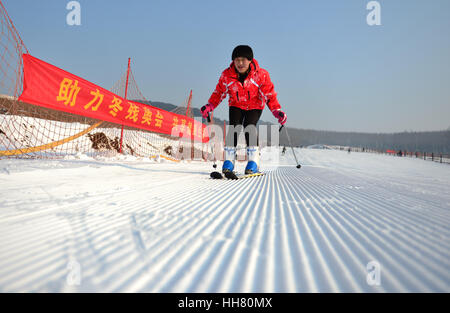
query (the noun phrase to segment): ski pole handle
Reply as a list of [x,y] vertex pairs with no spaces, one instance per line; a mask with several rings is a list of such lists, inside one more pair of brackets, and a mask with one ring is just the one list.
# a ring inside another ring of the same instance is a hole
[[209,112],[207,118],[208,123],[211,123],[211,120]]

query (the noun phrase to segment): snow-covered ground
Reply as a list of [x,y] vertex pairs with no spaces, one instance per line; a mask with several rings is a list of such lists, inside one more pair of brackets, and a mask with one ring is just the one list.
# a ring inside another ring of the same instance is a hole
[[178,164],[125,157],[112,159],[72,158],[64,160],[0,160],[0,291],[5,292],[86,292],[334,292],[433,291],[450,292],[450,166],[416,159],[329,150],[297,149],[303,168],[297,170],[290,150],[281,159],[281,165],[265,164],[262,169],[267,172],[266,176],[236,181],[210,180],[211,163],[187,162]]

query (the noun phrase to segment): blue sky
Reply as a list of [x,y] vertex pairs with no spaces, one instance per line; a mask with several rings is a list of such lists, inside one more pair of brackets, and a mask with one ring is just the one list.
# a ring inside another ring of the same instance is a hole
[[[450,0],[388,0],[381,1],[381,26],[368,26],[366,22],[368,0],[364,0],[224,1],[209,0],[175,1],[131,0],[127,1],[81,0],[81,26],[67,26],[66,20],[68,0],[2,0],[31,54],[108,89],[126,72],[127,58],[132,57],[132,68],[140,89],[147,99],[183,105],[191,88],[194,94],[193,105],[199,107],[206,103],[216,84],[222,70],[229,66],[233,48],[240,44],[249,44],[261,66],[269,71],[283,109],[288,115],[288,126],[292,127],[325,130],[375,132],[422,131],[447,129],[450,125]],[[216,116],[228,119],[228,99],[217,108]],[[266,109],[261,119],[276,122],[270,112]]]

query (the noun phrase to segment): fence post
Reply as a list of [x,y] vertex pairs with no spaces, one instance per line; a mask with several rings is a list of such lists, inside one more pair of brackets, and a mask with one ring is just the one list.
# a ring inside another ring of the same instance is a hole
[[[128,58],[127,76],[126,79],[125,92],[124,99],[127,100],[128,86],[129,77],[130,69],[130,64],[131,58]],[[123,144],[123,139],[124,125],[122,125],[121,130],[120,144],[119,153],[122,154],[123,152],[122,146]]]

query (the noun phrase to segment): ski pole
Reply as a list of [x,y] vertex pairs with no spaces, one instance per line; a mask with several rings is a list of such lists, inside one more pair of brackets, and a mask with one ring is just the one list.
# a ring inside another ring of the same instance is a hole
[[[299,170],[301,167],[301,166],[298,161],[294,150],[292,145],[291,140],[288,133],[287,128],[284,129],[287,131],[285,131],[288,141],[288,142],[291,147],[295,160],[297,164],[296,168],[297,167]],[[279,132],[281,132],[281,131],[284,126],[283,124],[279,129]]]
[[[213,168],[217,169],[216,159],[214,151],[213,144],[210,143],[212,153],[214,157],[213,164]],[[208,112],[207,120],[209,125],[211,124],[211,120],[210,115]],[[208,131],[208,136],[210,137],[210,133]],[[210,139],[212,138],[208,138]]]

